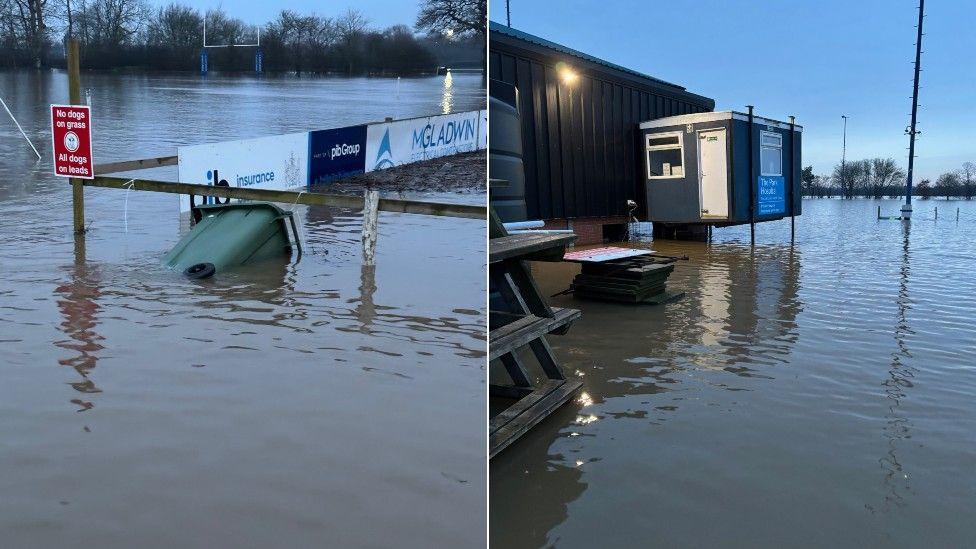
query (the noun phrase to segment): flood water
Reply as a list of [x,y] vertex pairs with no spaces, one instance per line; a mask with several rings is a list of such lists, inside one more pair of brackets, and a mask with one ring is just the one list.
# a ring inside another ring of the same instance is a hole
[[[143,547],[480,546],[485,528],[485,222],[381,213],[376,267],[362,267],[359,211],[298,207],[305,256],[192,282],[159,266],[160,259],[182,236],[176,195],[87,188],[86,213],[90,226],[82,261],[72,238],[70,188],[50,173],[49,104],[68,101],[63,73],[0,72],[0,92],[45,157],[39,164],[4,112],[0,114],[0,405],[0,545],[6,547]],[[311,79],[84,74],[82,86],[91,89],[97,162],[175,154],[177,145],[332,127],[380,119],[484,108],[481,76],[402,79],[397,101],[393,79]],[[424,195],[429,200],[478,202],[479,195]],[[175,167],[151,173],[175,181]]]
[[[582,308],[583,316],[566,335],[548,338],[567,372],[583,380],[581,395],[491,462],[491,542],[495,547],[964,547],[976,540],[976,368],[976,202],[918,201],[912,224],[876,220],[877,204],[896,216],[897,201],[806,200],[793,247],[787,221],[758,225],[756,250],[750,250],[748,226],[716,230],[711,244],[647,240],[644,245],[667,255],[687,255],[670,278],[669,288],[688,293],[681,301],[663,306],[632,306],[576,301],[569,295],[551,299],[555,306]],[[550,295],[568,287],[577,265],[537,263],[533,268],[543,292]]]

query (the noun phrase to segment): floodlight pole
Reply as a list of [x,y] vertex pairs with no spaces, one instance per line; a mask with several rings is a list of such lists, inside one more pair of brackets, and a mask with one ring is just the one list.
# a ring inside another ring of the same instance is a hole
[[916,127],[917,120],[918,94],[920,74],[920,62],[922,38],[923,34],[924,0],[920,0],[918,15],[916,50],[913,91],[913,99],[910,129],[906,131],[910,137],[908,167],[906,177],[906,201],[901,210],[901,217],[906,220],[911,218],[912,208],[911,202],[913,182],[913,169],[915,153],[915,140],[917,132]]
[[507,26],[511,28],[510,9],[510,0],[506,0],[506,14]]
[[846,177],[845,167],[846,165],[846,129],[848,116],[842,114],[843,124],[843,130],[842,153],[842,176]]

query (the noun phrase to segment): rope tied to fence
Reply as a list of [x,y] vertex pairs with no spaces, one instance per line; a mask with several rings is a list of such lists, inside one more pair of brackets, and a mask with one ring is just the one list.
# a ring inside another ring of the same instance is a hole
[[133,187],[135,183],[135,179],[131,179],[123,185],[126,189],[124,196],[124,215],[123,219],[124,223],[124,232],[127,233],[127,202],[129,190]]
[[[313,255],[317,252],[307,237],[303,223],[297,223],[293,226],[297,227],[300,234],[296,234],[295,237],[303,241],[308,249]],[[294,218],[294,212],[302,195],[306,193],[305,188],[297,194],[295,201],[289,211]]]
[[295,208],[296,208],[301,197],[306,192],[304,189],[300,191],[296,197],[295,201],[292,205],[291,209],[289,210],[294,213]]

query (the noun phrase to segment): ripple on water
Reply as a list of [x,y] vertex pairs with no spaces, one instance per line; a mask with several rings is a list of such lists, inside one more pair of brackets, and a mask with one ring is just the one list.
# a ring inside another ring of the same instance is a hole
[[[935,204],[922,202],[911,226],[875,220],[877,201],[807,200],[797,224],[797,245],[789,246],[789,221],[758,225],[756,250],[748,248],[748,227],[716,229],[712,244],[657,241],[647,244],[660,253],[691,258],[678,264],[668,286],[687,292],[681,301],[661,307],[628,307],[555,297],[555,306],[583,308],[583,315],[567,335],[550,339],[568,371],[578,372],[586,396],[561,411],[492,463],[492,540],[509,547],[574,546],[627,546],[650,538],[662,545],[715,545],[734,538],[751,545],[913,545],[966,543],[976,532],[964,517],[975,513],[976,480],[969,472],[976,460],[976,411],[969,398],[976,386],[976,278],[969,275],[976,260],[976,203],[957,201],[962,217],[959,225],[924,218]],[[534,269],[543,292],[549,295],[566,288],[579,267],[536,263]]]
[[[146,538],[170,547],[218,537],[227,545],[308,546],[327,538],[337,545],[459,546],[484,529],[484,490],[483,437],[471,426],[484,425],[484,225],[472,221],[383,214],[375,268],[361,267],[359,211],[295,206],[305,249],[301,261],[274,262],[193,282],[160,267],[159,260],[187,228],[177,217],[176,196],[86,188],[86,261],[78,263],[70,226],[71,194],[66,182],[47,176],[48,162],[35,163],[19,136],[0,132],[0,367],[4,378],[0,420],[0,536],[8,546],[131,546]],[[336,127],[389,116],[392,79],[304,79],[153,76],[86,73],[96,110],[95,150],[102,161],[171,153],[178,145],[240,138],[241,127],[276,134],[316,127]],[[39,148],[49,147],[47,105],[62,102],[63,73],[0,72],[0,90]],[[444,78],[411,78],[397,107],[400,117],[440,112]],[[478,109],[485,101],[480,77],[455,76],[452,100],[458,110]],[[174,180],[175,168],[139,173]],[[154,119],[152,133],[126,120]]]

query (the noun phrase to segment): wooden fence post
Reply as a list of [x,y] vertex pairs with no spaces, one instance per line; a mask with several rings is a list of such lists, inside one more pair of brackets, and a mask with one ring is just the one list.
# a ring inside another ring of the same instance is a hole
[[367,190],[365,191],[363,215],[362,241],[363,247],[363,265],[371,266],[375,264],[375,252],[377,243],[378,229],[379,197],[379,192],[375,190]]
[[[74,105],[81,105],[80,78],[80,63],[79,42],[74,39],[69,39],[67,45],[67,64],[69,91],[69,104]],[[84,234],[85,230],[84,199],[84,187],[83,180],[71,177],[70,182],[72,186],[73,224],[75,234]]]

